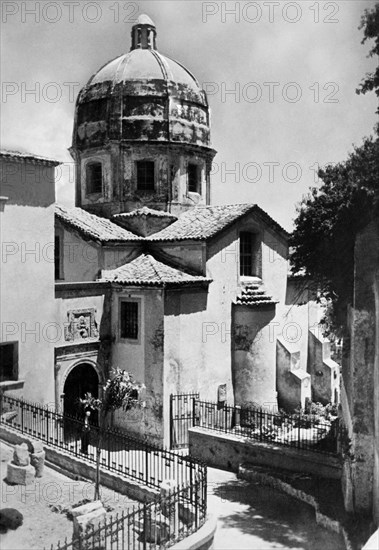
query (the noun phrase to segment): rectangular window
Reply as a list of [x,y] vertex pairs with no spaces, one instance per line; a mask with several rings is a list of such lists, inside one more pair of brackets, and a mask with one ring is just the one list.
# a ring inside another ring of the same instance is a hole
[[61,239],[59,235],[55,235],[55,240],[54,257],[55,277],[55,281],[61,279]]
[[190,163],[188,165],[188,191],[190,192],[194,192],[198,193],[199,192],[199,188],[198,165]]
[[240,276],[251,276],[253,273],[253,255],[254,235],[249,232],[240,232]]
[[7,343],[0,343],[0,382],[12,380],[18,380],[18,342],[11,342]]
[[121,301],[120,322],[120,337],[124,339],[139,340],[139,333],[140,329],[139,324],[139,301]]
[[86,166],[86,174],[87,194],[97,194],[102,193],[102,165],[99,161],[95,163],[91,163]]
[[143,191],[154,191],[155,186],[154,167],[154,161],[137,161],[137,189]]

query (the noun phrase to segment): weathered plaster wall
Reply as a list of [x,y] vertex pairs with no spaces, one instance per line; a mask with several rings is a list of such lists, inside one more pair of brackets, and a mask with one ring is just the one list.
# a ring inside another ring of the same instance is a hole
[[[114,416],[114,424],[123,428],[139,436],[148,434],[150,439],[162,441],[163,435],[163,325],[164,297],[161,289],[156,289],[136,287],[118,287],[114,286],[112,298],[112,321],[111,336],[113,344],[111,354],[111,365],[125,370],[133,374],[137,381],[145,384],[146,388],[144,396],[146,407],[133,410],[127,412],[117,411]],[[140,300],[140,323],[141,331],[138,341],[120,339],[120,300],[128,298],[134,298]]]
[[286,326],[285,330],[291,332],[291,327],[293,327],[293,335],[294,341],[290,343],[295,344],[300,354],[300,369],[307,371],[308,343],[308,334],[309,328],[317,327],[322,313],[320,306],[315,302],[315,297],[311,292],[307,290],[307,281],[300,278],[293,278],[289,277],[287,280],[287,286],[285,304],[285,322]]
[[[144,206],[160,210],[169,211],[176,215],[189,207],[209,203],[208,185],[211,162],[214,153],[207,150],[181,145],[170,144],[169,149],[166,144],[140,143],[124,143],[121,147],[115,144],[81,150],[72,150],[73,156],[77,158],[76,169],[76,177],[78,182],[76,205],[95,213],[108,217],[121,212],[128,212]],[[142,191],[137,188],[137,167],[136,162],[141,160],[154,161],[155,165],[155,187],[153,191]],[[86,177],[86,165],[91,161],[102,162],[103,185],[101,193],[88,193]],[[198,192],[188,192],[188,162],[198,165],[199,183]]]
[[229,433],[225,434],[200,428],[189,428],[189,447],[190,455],[203,461],[209,466],[237,472],[241,463],[247,463],[293,471],[314,474],[316,471],[318,476],[327,478],[340,479],[341,475],[341,464],[338,457],[324,455],[308,451],[296,449],[287,446],[263,443],[247,438],[239,437]]
[[43,403],[51,401],[54,396],[54,343],[52,339],[55,319],[54,284],[54,206],[55,196],[53,167],[28,162],[1,161],[1,188],[0,195],[8,197],[0,216],[2,251],[0,287],[1,291],[1,342],[19,341],[19,378],[25,381],[23,392],[24,398]]
[[137,245],[132,244],[126,244],[110,246],[102,246],[102,263],[100,267],[102,269],[114,269],[119,267],[134,260],[141,252],[141,248]]
[[69,229],[57,220],[56,223],[56,234],[60,236],[61,242],[61,252],[63,259],[61,265],[61,280],[66,282],[93,281],[98,278],[102,262],[102,253],[100,244],[82,238],[74,231]]
[[354,302],[349,315],[350,337],[349,348],[345,349],[342,368],[343,386],[342,412],[351,442],[350,453],[345,457],[343,487],[346,508],[350,511],[371,513],[379,508],[374,502],[374,493],[377,499],[377,492],[373,493],[374,477],[377,473],[375,462],[375,456],[377,448],[375,418],[377,418],[377,400],[375,403],[375,383],[377,379],[377,317],[375,295],[375,279],[379,266],[379,232],[378,221],[374,220],[357,236],[355,247]]
[[373,517],[376,526],[379,526],[379,272],[377,269],[375,276],[375,322],[376,330],[375,353],[374,387],[374,427],[375,433],[374,440],[375,438],[374,447],[374,469],[373,492]]
[[297,348],[296,344],[289,343],[281,337],[278,337],[276,343],[276,385],[278,393],[278,407],[290,412],[300,407],[305,408],[306,399],[311,400],[311,377],[305,370],[301,369],[300,360],[300,352]]
[[66,226],[56,219],[55,233],[61,238],[61,253],[62,257],[61,266],[61,276],[60,280],[65,282],[94,281],[99,278],[102,269],[113,269],[121,266],[135,259],[142,252],[138,244],[128,243],[120,245],[102,245],[94,241],[80,237],[77,233]]
[[[232,246],[234,253],[234,262],[233,271],[236,282],[234,293],[239,292],[241,284],[249,284],[248,279],[239,277],[239,247],[238,232],[244,230],[257,232],[260,245],[260,264],[259,269],[263,284],[268,294],[280,303],[275,305],[254,307],[239,305],[233,306],[233,324],[232,363],[235,399],[237,403],[253,402],[258,405],[273,408],[277,408],[276,385],[276,337],[282,333],[286,323],[285,316],[285,303],[287,272],[287,244],[283,238],[276,234],[264,224],[252,216],[235,229],[235,240]],[[229,257],[223,251],[223,256]]]
[[[71,370],[80,364],[87,363],[92,364],[98,375],[99,385],[103,385],[109,373],[109,367],[111,316],[110,290],[100,286],[89,289],[63,289],[58,286],[56,290],[56,320],[59,330],[55,344],[55,398],[57,407],[62,411],[63,405],[62,396],[66,379]],[[85,319],[82,328],[77,326],[81,316]],[[99,387],[99,396],[101,391]]]
[[235,394],[237,404],[245,404],[250,403],[255,405],[267,407],[273,410],[277,409],[276,375],[276,342],[270,331],[270,323],[275,319],[275,304],[269,308],[252,308],[238,305],[234,307],[234,324],[233,367]]
[[198,241],[186,241],[184,242],[151,242],[149,245],[152,251],[156,251],[163,260],[183,268],[186,271],[190,270],[200,275],[206,275],[206,263],[205,244]]
[[225,382],[225,375],[220,367],[218,374],[215,372],[217,368],[217,362],[207,362],[206,345],[204,334],[204,321],[208,300],[208,288],[195,289],[183,289],[165,291],[164,344],[164,406],[165,428],[165,444],[169,445],[169,393],[177,394],[198,391],[204,399],[216,399],[218,385]]
[[313,328],[309,331],[308,350],[308,364],[307,371],[311,374],[312,384],[312,397],[313,401],[320,402],[324,404],[331,403],[339,403],[340,399],[340,366],[330,358],[330,343],[328,339],[324,338],[319,328]]

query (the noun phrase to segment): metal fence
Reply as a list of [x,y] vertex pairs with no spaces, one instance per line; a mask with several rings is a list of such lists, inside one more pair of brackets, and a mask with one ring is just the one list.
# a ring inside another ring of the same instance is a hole
[[231,433],[263,442],[289,446],[299,449],[328,454],[338,454],[338,444],[340,429],[338,418],[330,420],[322,419],[310,414],[274,414],[259,408],[248,408],[195,400],[194,405],[194,426],[227,433]]
[[206,510],[205,502],[200,498],[204,490],[203,480],[199,479],[192,486],[172,492],[165,497],[150,503],[136,507],[126,513],[104,519],[96,529],[92,526],[82,537],[61,542],[56,545],[52,545],[50,550],[85,550],[90,549],[113,550],[149,550],[167,548],[195,532],[205,522]]
[[[101,467],[109,471],[117,472],[153,488],[159,489],[163,479],[175,479],[179,486],[194,482],[197,475],[203,470],[204,466],[198,461],[192,458],[178,455],[153,444],[139,440],[120,430],[108,428],[102,439],[101,458]],[[1,422],[6,423],[22,433],[41,440],[48,446],[59,448],[75,456],[79,456],[95,463],[96,459],[96,443],[98,435],[98,427],[92,425],[88,436],[88,449],[83,449],[83,420],[58,413],[45,407],[3,394],[0,405],[3,411]]]
[[[91,531],[80,539],[57,544],[56,550],[82,550],[92,548],[143,550],[170,546],[196,530],[204,523],[206,516],[207,490],[207,470],[203,463],[191,457],[181,456],[150,443],[139,440],[119,430],[108,429],[103,437],[100,460],[101,469],[116,472],[120,475],[133,479],[151,488],[160,489],[163,481],[169,479],[175,480],[178,490],[161,499],[139,507],[126,514],[106,519],[99,527]],[[91,426],[89,433],[84,431],[84,423],[82,419],[60,414],[43,406],[0,393],[0,422],[24,434],[43,441],[47,446],[59,449],[96,464],[96,446],[98,435],[98,426]]]
[[194,405],[194,401],[199,398],[199,393],[192,392],[194,393],[178,394],[170,394],[170,449],[179,449],[188,447],[188,429],[194,425],[194,419],[193,415]]

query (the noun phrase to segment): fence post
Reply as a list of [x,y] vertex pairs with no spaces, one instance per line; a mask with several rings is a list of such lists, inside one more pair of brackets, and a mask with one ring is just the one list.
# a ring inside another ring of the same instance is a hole
[[169,438],[170,436],[170,449],[174,448],[173,447],[173,421],[174,423],[173,416],[173,394],[170,394],[169,411],[170,433]]
[[147,506],[146,503],[143,507],[143,526],[144,524],[143,533],[143,550],[146,550],[147,546],[146,547],[147,532],[148,528],[147,521]]
[[300,450],[301,446],[300,435],[301,434],[300,430],[301,424],[301,412],[299,415],[298,433],[298,447]]
[[21,432],[24,433],[24,411],[23,402],[21,399],[20,403],[21,413]]
[[46,409],[46,443],[50,442],[49,441],[49,419],[50,411]]
[[147,485],[149,485],[148,475],[149,463],[148,465],[149,452],[147,448],[144,449],[145,455],[145,480]]
[[192,401],[192,423],[193,427],[196,427],[197,423],[196,422],[196,398],[194,397]]

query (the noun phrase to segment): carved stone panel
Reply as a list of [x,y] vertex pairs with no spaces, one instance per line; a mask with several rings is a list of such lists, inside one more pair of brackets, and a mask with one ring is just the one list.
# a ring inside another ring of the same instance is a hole
[[96,308],[89,308],[87,309],[72,310],[67,312],[68,320],[67,326],[65,328],[65,341],[80,341],[97,338],[99,335],[97,323],[95,318]]

